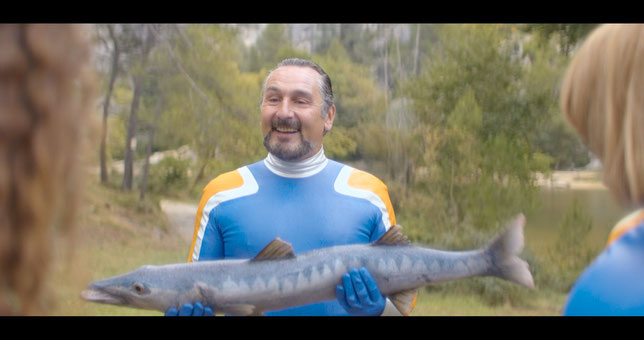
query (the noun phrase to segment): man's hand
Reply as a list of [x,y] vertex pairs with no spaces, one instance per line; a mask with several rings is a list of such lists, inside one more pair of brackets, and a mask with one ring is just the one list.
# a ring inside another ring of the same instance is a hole
[[351,315],[372,316],[380,316],[384,310],[386,302],[386,298],[381,294],[374,279],[367,269],[363,267],[359,270],[353,269],[342,276],[342,284],[336,287],[336,297],[343,308]]
[[204,307],[201,303],[197,302],[193,305],[189,303],[185,303],[178,311],[174,306],[170,308],[166,311],[165,316],[214,316],[213,310],[209,307]]

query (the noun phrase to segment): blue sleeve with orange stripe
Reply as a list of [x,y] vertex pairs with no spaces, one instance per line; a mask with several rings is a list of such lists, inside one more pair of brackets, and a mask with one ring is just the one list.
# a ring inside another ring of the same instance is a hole
[[[377,178],[369,174],[330,160],[328,164],[320,173],[304,178],[285,178],[272,173],[261,161],[218,177],[207,186],[200,204],[195,223],[195,233],[191,247],[191,261],[227,258],[252,258],[264,248],[269,242],[278,237],[292,245],[296,254],[320,248],[346,244],[367,243],[377,240],[392,225],[396,223],[395,216],[385,185]],[[348,315],[336,300],[265,314],[284,315]]]
[[644,224],[640,224],[626,230],[620,230],[620,235],[611,242],[608,246],[582,274],[571,290],[564,312],[564,316],[644,316]]
[[[216,226],[213,222],[214,220],[211,216],[205,230],[204,235],[201,241],[201,250],[199,256],[199,260],[203,261],[206,260],[213,260],[220,259],[224,258],[224,247],[223,240]],[[215,212],[213,211],[209,214],[211,215]]]

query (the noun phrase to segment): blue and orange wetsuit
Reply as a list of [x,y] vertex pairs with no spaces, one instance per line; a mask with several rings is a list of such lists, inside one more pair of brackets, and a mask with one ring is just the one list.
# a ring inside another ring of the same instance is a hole
[[616,225],[610,235],[607,247],[582,274],[571,290],[564,312],[565,316],[623,316],[644,315],[644,210],[638,210],[624,218]]
[[[252,258],[274,239],[278,237],[292,245],[296,254],[319,248],[339,245],[374,242],[395,223],[395,217],[386,186],[379,179],[367,173],[328,159],[322,150],[306,162],[299,164],[284,162],[270,155],[264,160],[218,176],[206,186],[198,209],[189,261],[224,259]],[[266,315],[348,315],[336,299],[325,302],[278,311],[265,312]]]

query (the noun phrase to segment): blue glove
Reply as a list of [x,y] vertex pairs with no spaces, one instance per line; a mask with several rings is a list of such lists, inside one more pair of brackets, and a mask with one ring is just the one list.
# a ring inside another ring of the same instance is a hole
[[335,291],[337,299],[342,307],[351,315],[368,316],[377,316],[381,315],[385,308],[386,302],[386,298],[382,296],[378,288],[375,280],[366,268],[362,267],[360,270],[352,269],[346,274],[342,275],[342,285],[338,285]]
[[200,302],[196,302],[193,308],[193,305],[189,303],[185,303],[178,311],[174,306],[170,308],[166,311],[165,316],[214,316],[213,310],[209,307],[204,307]]

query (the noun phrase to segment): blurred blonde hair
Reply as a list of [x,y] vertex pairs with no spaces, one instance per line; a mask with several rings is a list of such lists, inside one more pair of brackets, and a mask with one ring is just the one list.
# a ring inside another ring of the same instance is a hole
[[578,132],[591,151],[602,161],[604,182],[622,205],[642,205],[644,201],[644,25],[628,24],[602,25],[593,31],[584,42],[569,66],[562,84],[561,107],[566,118]]
[[74,216],[79,195],[79,179],[82,172],[81,154],[84,148],[83,140],[93,103],[95,88],[93,74],[90,70],[90,56],[89,35],[84,26],[59,24],[51,25],[1,24],[0,29],[0,314],[41,314],[45,308],[43,289],[53,254],[53,241],[57,235],[67,235],[74,229]]

